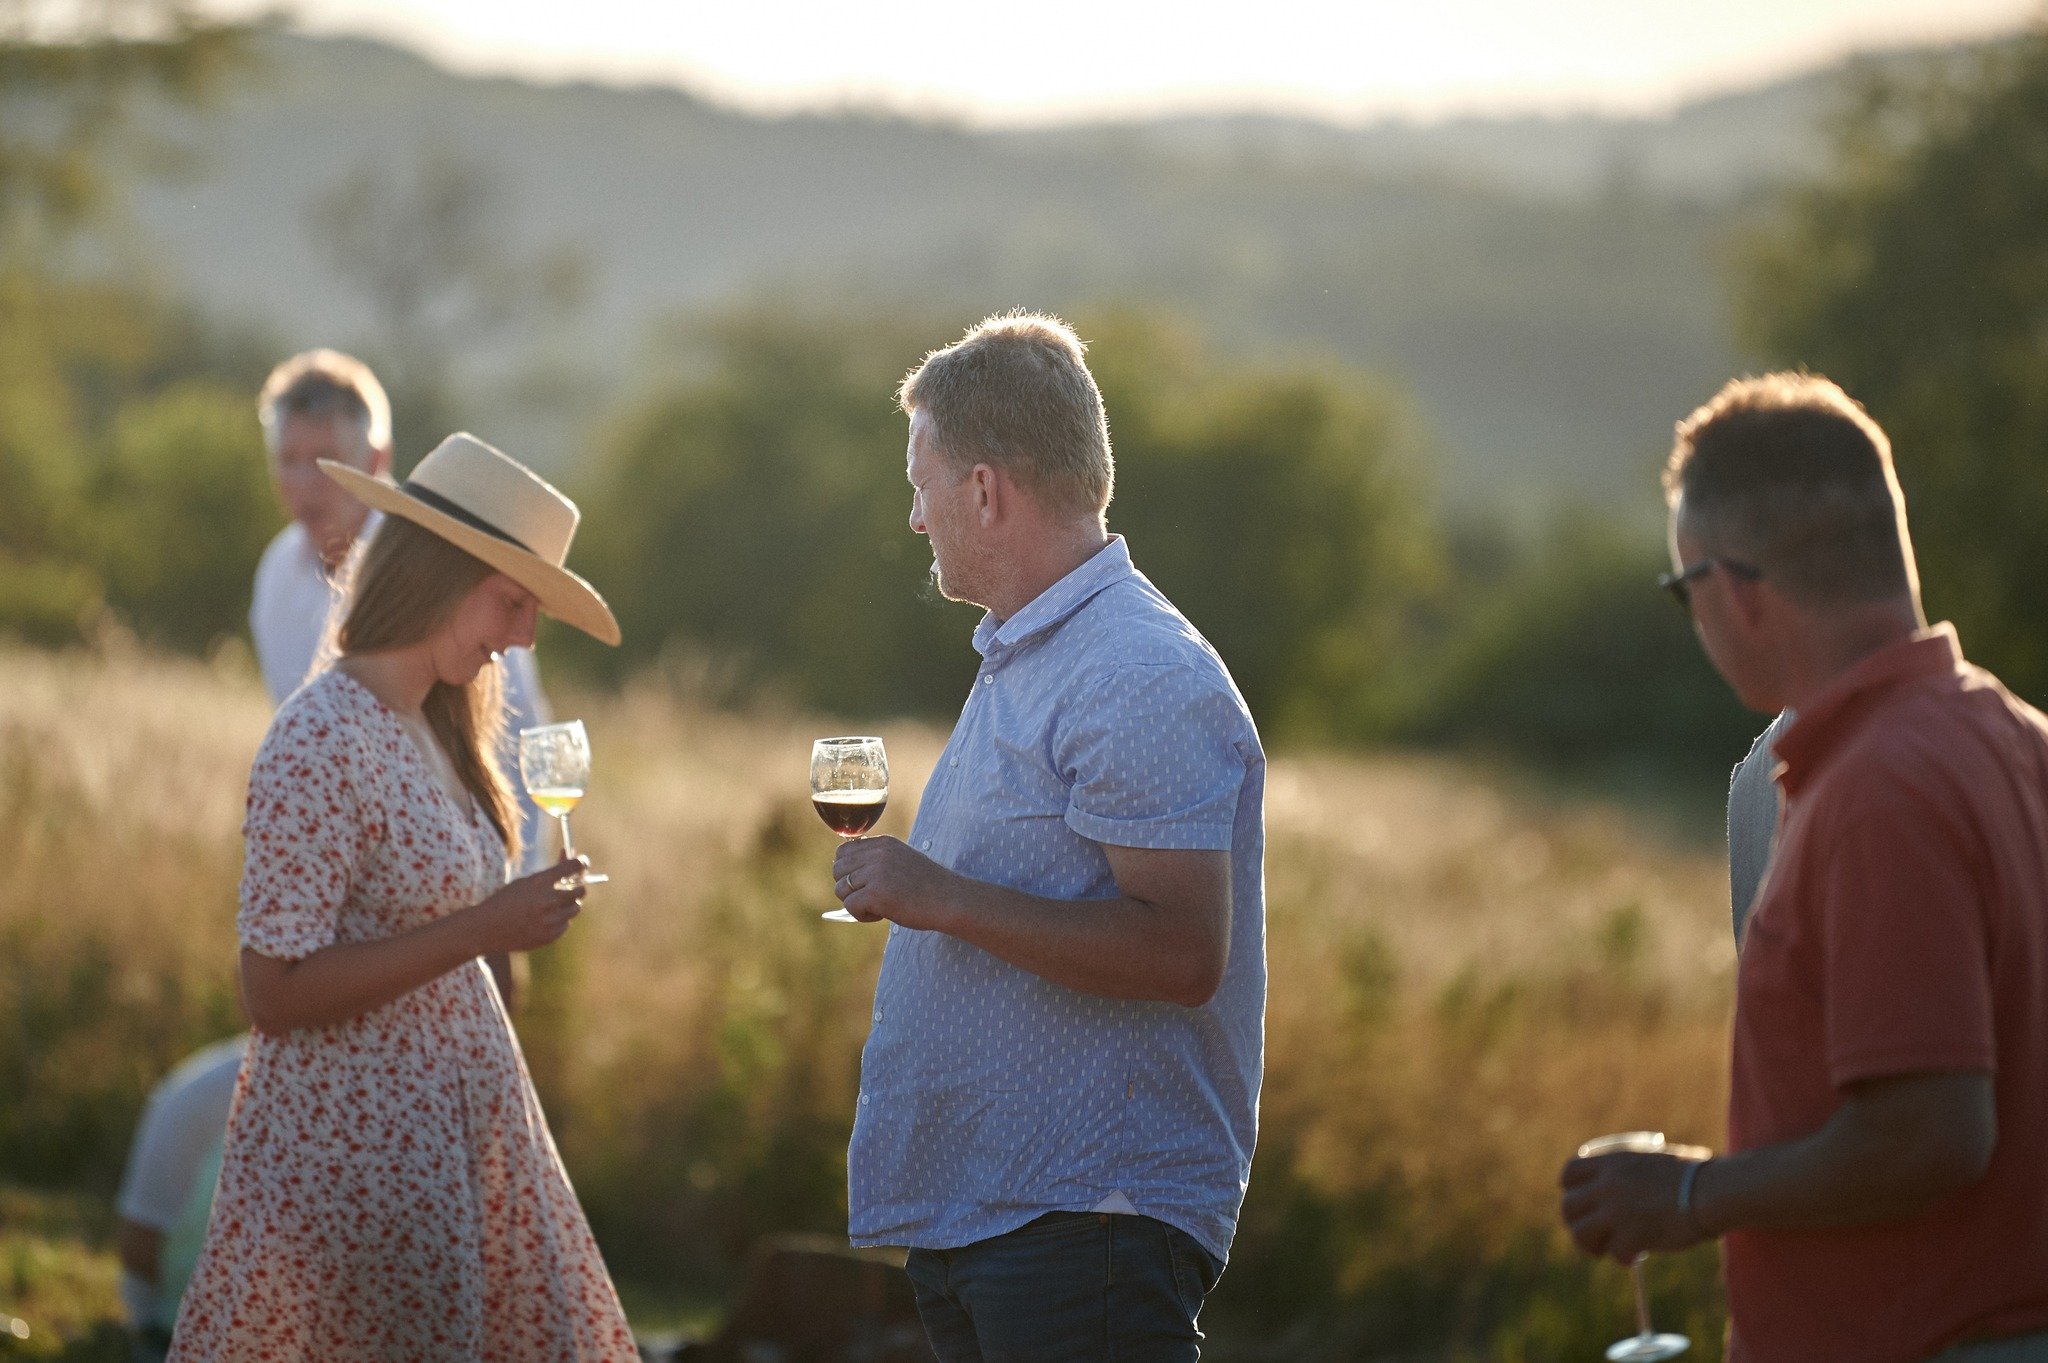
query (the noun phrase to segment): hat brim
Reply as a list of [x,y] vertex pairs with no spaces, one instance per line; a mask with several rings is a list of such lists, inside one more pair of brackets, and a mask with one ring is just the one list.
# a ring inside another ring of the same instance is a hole
[[416,523],[476,557],[533,593],[543,612],[611,646],[621,643],[621,631],[609,607],[593,586],[573,572],[553,564],[518,545],[462,521],[420,501],[395,483],[332,460],[319,460],[320,469],[352,495],[375,510]]

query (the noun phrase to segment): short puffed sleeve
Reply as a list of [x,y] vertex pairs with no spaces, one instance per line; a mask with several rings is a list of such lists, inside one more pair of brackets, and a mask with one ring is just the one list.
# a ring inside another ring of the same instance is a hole
[[306,688],[287,702],[268,731],[251,771],[244,826],[245,858],[237,926],[243,946],[284,961],[301,959],[336,941],[339,913],[375,836],[360,784],[361,750],[348,716],[337,712],[316,689]]

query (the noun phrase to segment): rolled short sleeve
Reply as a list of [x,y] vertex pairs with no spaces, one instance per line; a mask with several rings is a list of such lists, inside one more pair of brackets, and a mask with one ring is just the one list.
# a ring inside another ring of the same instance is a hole
[[1243,715],[1235,694],[1218,680],[1192,667],[1162,664],[1117,667],[1081,694],[1060,733],[1055,760],[1071,787],[1064,821],[1076,834],[1107,845],[1165,850],[1230,850],[1238,801],[1246,776]]
[[367,815],[352,775],[352,755],[344,730],[309,707],[287,708],[273,724],[252,767],[244,826],[245,858],[237,926],[243,946],[285,961],[300,959],[335,942],[339,912],[355,879],[358,861],[365,851]]
[[1876,776],[1863,784],[1831,835],[1820,917],[1824,939],[1825,1034],[1830,1081],[1839,1088],[1864,1080],[1919,1072],[1995,1069],[1996,1055],[1986,901],[1968,831],[1934,801],[1899,780]]

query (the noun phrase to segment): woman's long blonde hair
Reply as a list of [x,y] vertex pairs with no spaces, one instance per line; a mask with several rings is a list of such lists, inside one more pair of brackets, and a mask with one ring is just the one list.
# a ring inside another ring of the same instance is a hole
[[[493,573],[494,568],[435,534],[398,516],[387,516],[349,573],[347,609],[335,639],[341,657],[381,652],[420,643],[444,624],[470,592]],[[463,787],[475,798],[505,843],[509,860],[519,856],[520,828],[516,797],[497,756],[504,731],[502,665],[493,661],[464,687],[435,682],[422,705],[423,715],[450,760]]]

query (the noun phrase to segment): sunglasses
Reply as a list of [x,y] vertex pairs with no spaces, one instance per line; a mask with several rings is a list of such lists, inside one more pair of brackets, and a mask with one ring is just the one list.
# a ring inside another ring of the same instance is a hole
[[1756,566],[1738,561],[1717,557],[1704,559],[1677,572],[1660,573],[1656,580],[1657,586],[1670,594],[1681,609],[1690,615],[1692,607],[1690,596],[1692,582],[1709,575],[1717,566],[1750,582],[1763,579],[1764,572]]

